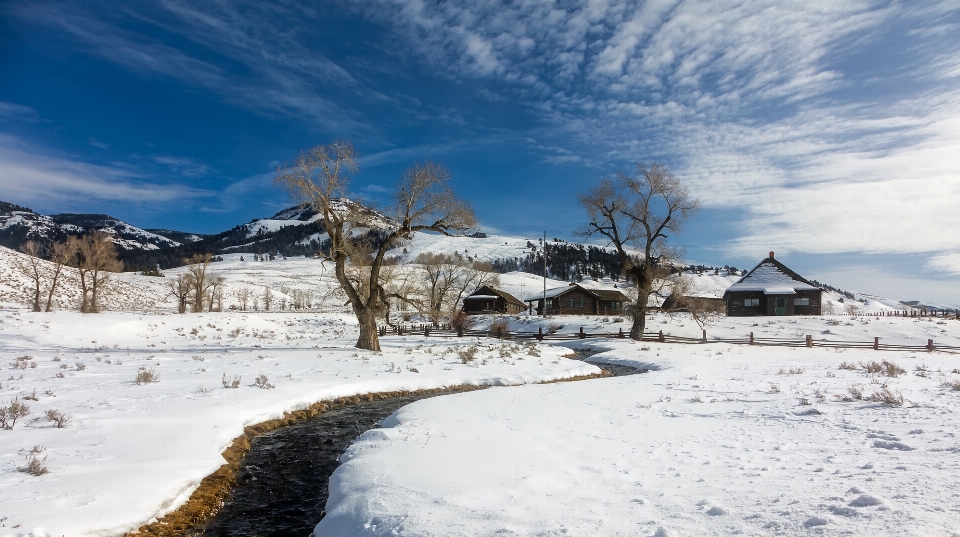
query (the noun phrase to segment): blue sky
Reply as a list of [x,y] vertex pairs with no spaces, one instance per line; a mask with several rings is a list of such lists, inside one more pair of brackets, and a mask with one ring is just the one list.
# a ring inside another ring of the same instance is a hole
[[800,1],[498,2],[482,0],[437,4],[418,1],[324,2],[168,2],[7,2],[0,9],[0,198],[44,212],[105,212],[142,227],[164,227],[197,232],[217,232],[290,205],[272,184],[273,168],[306,148],[338,138],[352,140],[363,158],[353,185],[357,196],[375,203],[414,160],[438,160],[451,169],[456,190],[473,203],[486,231],[570,238],[583,217],[575,196],[598,180],[641,161],[665,163],[700,197],[704,207],[679,238],[691,261],[750,267],[771,251],[800,274],[846,288],[898,298],[960,303],[960,5],[949,2]]

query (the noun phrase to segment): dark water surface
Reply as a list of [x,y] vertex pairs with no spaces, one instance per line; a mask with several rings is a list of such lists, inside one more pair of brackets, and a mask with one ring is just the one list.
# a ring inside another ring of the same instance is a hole
[[[329,478],[339,465],[338,458],[360,433],[372,428],[399,408],[415,401],[444,394],[413,395],[371,402],[364,402],[327,412],[318,417],[272,431],[256,437],[237,477],[237,483],[219,513],[191,536],[294,536],[307,537],[325,514]],[[629,367],[610,364],[594,364],[614,376],[646,372]],[[585,359],[589,354],[579,353],[574,359]]]

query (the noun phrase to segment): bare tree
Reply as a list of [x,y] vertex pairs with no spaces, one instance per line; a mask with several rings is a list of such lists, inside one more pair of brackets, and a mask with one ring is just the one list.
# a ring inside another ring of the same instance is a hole
[[680,232],[682,225],[699,207],[699,201],[691,197],[679,180],[674,177],[665,166],[659,164],[647,165],[638,162],[636,177],[620,171],[614,180],[605,179],[593,189],[577,197],[586,212],[589,222],[577,232],[586,237],[601,236],[616,249],[624,273],[634,281],[637,291],[637,300],[631,309],[633,320],[630,337],[635,340],[641,339],[645,326],[647,303],[654,290],[654,281],[669,274],[669,261],[678,259],[680,251],[667,245],[668,233],[675,234]]
[[236,294],[241,304],[241,309],[246,311],[248,302],[250,298],[250,292],[249,288],[244,287]]
[[218,311],[222,311],[223,289],[226,278],[209,274],[205,276],[210,280],[207,295],[208,312],[214,311],[215,304]]
[[80,278],[82,297],[80,309],[81,313],[97,313],[100,309],[100,298],[108,281],[113,274],[122,271],[123,263],[118,259],[113,239],[107,234],[99,230],[77,239],[71,237],[68,241],[75,250],[77,254],[74,259]]
[[20,260],[19,265],[20,270],[31,279],[33,299],[32,309],[35,313],[42,311],[40,304],[41,290],[44,269],[41,257],[41,247],[31,240],[24,243],[20,249],[28,257]]
[[177,299],[178,307],[178,314],[186,314],[188,298],[190,293],[193,288],[192,275],[180,273],[175,279],[166,281],[170,295]]
[[273,293],[269,287],[265,287],[262,297],[263,302],[265,311],[269,311],[273,301]]
[[45,311],[48,312],[52,311],[52,300],[59,282],[63,267],[69,264],[75,253],[72,249],[72,245],[68,242],[55,242],[51,245],[50,252],[51,256],[50,260],[52,264],[51,270],[52,270],[51,282],[48,289]]
[[193,287],[193,301],[192,308],[194,312],[202,312],[207,298],[209,298],[210,291],[217,283],[217,277],[212,274],[208,274],[208,268],[212,258],[211,254],[207,253],[196,253],[186,260]]
[[[416,164],[405,172],[394,194],[394,223],[384,230],[383,240],[375,251],[351,233],[354,227],[371,227],[369,216],[355,206],[340,199],[346,194],[350,176],[357,168],[354,149],[349,142],[338,141],[328,145],[321,145],[301,154],[292,166],[278,167],[275,183],[287,189],[295,198],[309,203],[322,215],[331,246],[326,258],[334,263],[336,276],[358,320],[360,332],[356,346],[363,349],[380,350],[375,319],[384,314],[390,298],[404,300],[402,296],[392,296],[383,285],[381,271],[387,250],[402,240],[411,238],[414,232],[427,230],[449,235],[453,232],[465,230],[474,225],[475,217],[471,205],[456,197],[449,185],[449,172],[441,165],[434,163]],[[349,264],[363,268],[361,277],[352,277],[347,268]]]
[[498,285],[498,277],[492,273],[492,264],[468,260],[462,257],[445,254],[424,253],[419,255],[414,261],[422,266],[426,276],[426,285],[424,291],[424,311],[436,326],[445,315],[454,315],[462,298],[467,292],[487,284]]

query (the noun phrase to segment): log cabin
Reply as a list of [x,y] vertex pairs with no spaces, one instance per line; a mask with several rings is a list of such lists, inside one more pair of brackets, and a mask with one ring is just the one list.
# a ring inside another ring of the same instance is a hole
[[628,301],[627,297],[621,291],[614,289],[601,289],[587,288],[572,282],[570,285],[546,290],[546,297],[542,294],[524,299],[529,306],[531,313],[535,311],[537,315],[543,315],[544,297],[546,300],[546,314],[551,315],[621,315]]
[[775,259],[772,250],[769,256],[727,289],[724,295],[727,316],[817,315],[821,315],[822,289],[802,277]]
[[504,291],[485,285],[480,287],[468,296],[463,299],[463,306],[462,310],[466,315],[481,314],[517,314],[522,312],[527,309],[527,305],[515,297]]

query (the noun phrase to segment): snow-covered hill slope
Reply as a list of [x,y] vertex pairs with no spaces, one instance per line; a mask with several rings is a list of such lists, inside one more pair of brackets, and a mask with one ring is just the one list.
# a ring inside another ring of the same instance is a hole
[[118,219],[103,214],[61,214],[49,216],[38,214],[29,209],[0,201],[0,245],[15,249],[28,240],[40,242],[62,241],[68,236],[78,236],[97,230],[103,231],[112,237],[116,246],[122,250],[150,250],[178,246],[180,243],[162,235],[138,228]]

